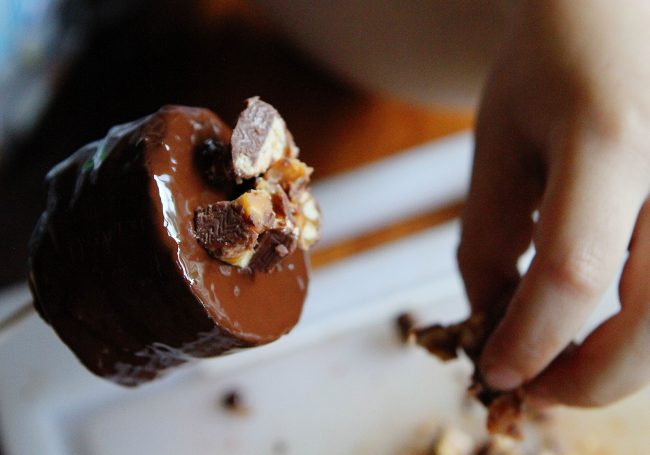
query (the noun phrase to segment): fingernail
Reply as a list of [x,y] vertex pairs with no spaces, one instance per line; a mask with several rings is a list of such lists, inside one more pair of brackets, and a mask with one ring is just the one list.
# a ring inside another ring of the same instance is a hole
[[489,386],[498,390],[509,390],[517,388],[523,383],[523,379],[521,375],[515,371],[507,367],[493,366],[487,369],[484,377]]

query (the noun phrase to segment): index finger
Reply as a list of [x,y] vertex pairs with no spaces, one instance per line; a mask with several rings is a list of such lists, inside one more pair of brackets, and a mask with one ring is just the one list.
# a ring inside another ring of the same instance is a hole
[[490,311],[490,307],[512,291],[520,279],[516,262],[531,243],[533,225],[532,214],[540,198],[541,186],[535,172],[531,167],[531,159],[524,141],[514,134],[515,128],[501,105],[491,102],[489,95],[485,98],[477,124],[473,165],[470,189],[463,214],[461,240],[457,251],[459,268],[463,278],[467,295],[473,310]]
[[512,389],[535,377],[567,346],[583,325],[616,273],[625,255],[637,215],[644,199],[640,176],[633,174],[612,151],[585,148],[580,150],[566,150],[564,160],[556,164],[549,178],[549,187],[541,208],[536,243],[537,253],[531,266],[523,278],[503,319],[488,341],[481,359],[481,369],[488,383],[497,389]]

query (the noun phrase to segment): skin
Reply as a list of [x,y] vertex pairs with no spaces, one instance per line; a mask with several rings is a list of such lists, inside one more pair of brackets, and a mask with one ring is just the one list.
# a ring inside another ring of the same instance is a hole
[[[650,381],[650,282],[644,272],[650,269],[650,206],[647,202],[650,178],[650,2],[639,0],[428,0],[420,2],[381,1],[369,10],[367,1],[306,2],[257,0],[307,49],[336,72],[360,83],[422,102],[473,102],[500,41],[504,42],[484,89],[476,131],[476,147],[472,182],[464,216],[458,260],[472,307],[477,311],[491,311],[497,302],[508,302],[507,314],[486,345],[479,367],[492,386],[508,390],[525,382],[531,399],[541,402],[589,406],[605,404],[630,394]],[[622,311],[595,331],[579,348],[567,352],[567,348],[617,274],[623,261],[627,261],[620,285]],[[520,278],[515,262],[532,242],[538,254],[525,276]]]
[[[462,236],[458,251],[459,265],[473,310],[488,311],[495,303],[510,295],[506,314],[486,344],[479,366],[489,384],[505,391],[525,383],[532,401],[580,406],[600,406],[627,396],[650,382],[650,114],[650,2],[629,0],[533,0],[524,2],[485,87],[476,128],[476,147],[470,192],[462,222]],[[619,286],[622,311],[602,324],[578,348],[566,350],[616,276],[622,262],[626,262]],[[523,277],[518,274],[516,261],[532,242],[536,250],[534,261]]]

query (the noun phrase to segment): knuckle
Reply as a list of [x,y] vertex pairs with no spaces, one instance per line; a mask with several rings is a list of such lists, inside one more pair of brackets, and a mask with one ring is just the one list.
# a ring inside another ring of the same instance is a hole
[[[594,127],[601,138],[609,142],[618,143],[625,143],[630,141],[635,137],[639,130],[639,114],[635,106],[627,104],[617,104],[606,108],[594,109],[591,117],[594,122]],[[615,150],[617,154],[627,149],[604,148],[606,149]]]
[[527,381],[532,379],[538,375],[553,358],[557,352],[560,341],[551,336],[536,342],[529,341],[521,343],[518,353],[518,368],[523,373],[524,377]]
[[600,256],[591,252],[573,252],[559,259],[546,260],[543,265],[543,269],[552,285],[561,291],[574,297],[587,298],[593,298],[598,296],[602,291],[602,270]]
[[601,105],[590,108],[583,116],[580,122],[580,126],[576,128],[576,143],[586,152],[592,153],[596,151],[600,157],[611,160],[613,165],[622,158],[626,158],[635,163],[635,168],[629,171],[647,170],[648,163],[647,154],[647,135],[646,120],[649,112],[640,112],[638,107],[630,103],[625,104]]

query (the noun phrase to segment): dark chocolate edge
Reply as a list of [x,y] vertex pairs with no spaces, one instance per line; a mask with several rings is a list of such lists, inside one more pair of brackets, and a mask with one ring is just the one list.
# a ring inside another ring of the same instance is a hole
[[[34,297],[34,306],[43,319],[50,324],[77,357],[90,371],[99,376],[108,377],[121,385],[132,386],[160,375],[163,370],[188,360],[187,356],[178,356],[170,362],[161,361],[143,370],[138,370],[139,364],[146,364],[146,355],[141,352],[127,352],[114,346],[117,357],[130,357],[131,370],[118,377],[104,365],[101,359],[93,359],[78,351],[78,335],[91,338],[102,338],[81,322],[73,323],[75,335],[71,337],[67,330],[73,330],[62,323],[63,318],[69,322],[75,320],[75,314],[65,314],[65,296],[54,297],[58,302],[53,305],[44,303],[53,299],[50,293],[58,287],[42,283],[38,276],[42,261],[48,262],[42,255],[62,256],[57,250],[53,230],[48,228],[52,216],[62,202],[57,192],[67,183],[66,178],[74,181],[74,187],[64,199],[73,210],[81,190],[86,182],[95,183],[98,175],[92,171],[84,173],[82,167],[102,153],[101,146],[108,139],[114,139],[111,135],[114,131],[134,128],[128,136],[136,136],[149,117],[113,128],[104,141],[96,142],[83,147],[69,158],[57,166],[48,174],[46,181],[48,189],[47,208],[40,217],[29,244],[30,258],[28,263],[30,288]],[[228,332],[225,332],[211,336],[231,340],[226,346],[220,346],[217,351],[198,348],[192,355],[198,358],[219,354],[228,349],[248,346],[249,344],[238,339]],[[196,298],[186,281],[178,279],[187,299],[196,304]],[[209,328],[213,331],[217,328],[203,305],[196,305],[200,308],[201,315],[214,325]],[[65,275],[59,270],[45,270],[46,276],[53,274],[65,281]],[[147,343],[143,341],[141,345],[145,351],[157,342]],[[180,267],[173,258],[167,258],[175,269]],[[99,159],[99,169],[102,163]]]

